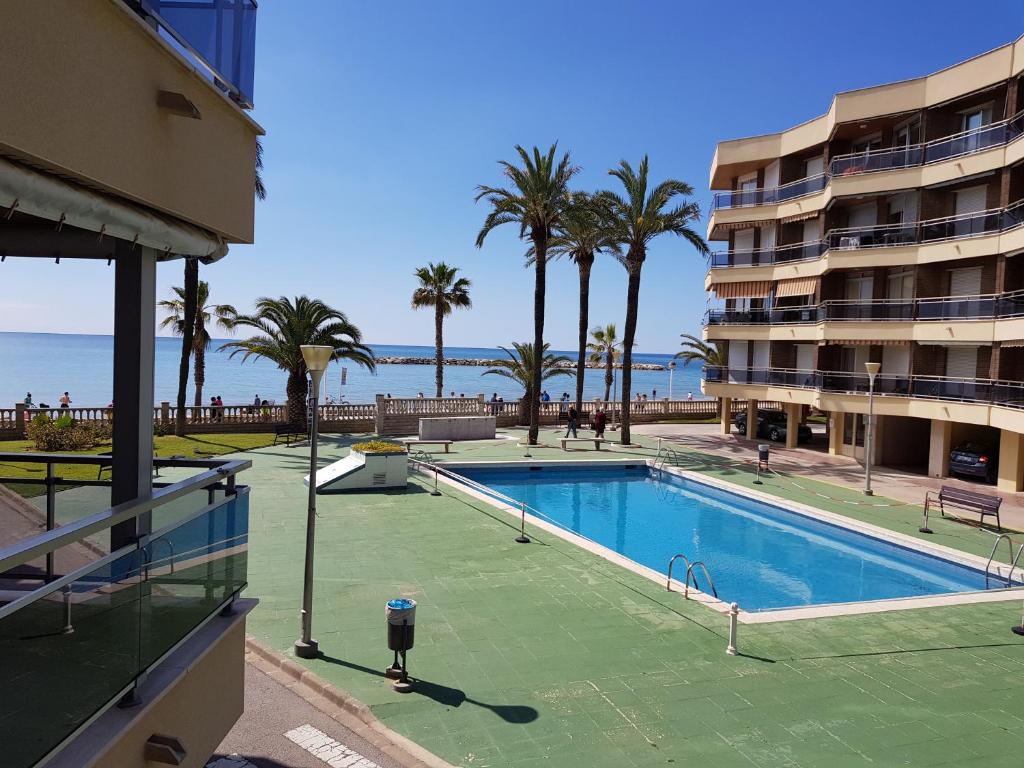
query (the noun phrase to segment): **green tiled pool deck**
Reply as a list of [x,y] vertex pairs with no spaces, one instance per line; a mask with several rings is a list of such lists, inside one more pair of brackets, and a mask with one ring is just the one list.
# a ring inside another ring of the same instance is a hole
[[[1024,757],[1024,640],[1008,630],[1020,617],[1020,602],[993,603],[739,627],[741,657],[726,656],[726,621],[711,611],[543,531],[528,530],[535,543],[516,545],[514,519],[448,488],[440,498],[429,496],[427,484],[415,480],[406,491],[319,496],[314,627],[324,658],[300,663],[364,701],[383,722],[454,764],[468,766],[841,766],[1020,766]],[[297,633],[304,543],[306,447],[251,451],[255,466],[244,478],[252,487],[249,593],[262,601],[249,620],[250,633],[289,655]],[[822,482],[769,478],[760,489],[916,535],[921,509],[907,506],[869,507],[853,505],[863,496]],[[400,595],[418,599],[416,647],[409,656],[411,674],[419,681],[413,694],[396,694],[381,674],[389,662],[383,618],[385,600]],[[991,535],[941,519],[933,523],[935,541],[986,555]],[[522,458],[523,450],[510,441],[455,445],[451,461]],[[682,466],[737,482],[750,482],[750,474],[714,457],[680,451]],[[532,450],[535,459],[594,458],[594,452],[564,452],[551,447]],[[601,451],[601,458],[654,455],[655,444],[642,438],[642,448]],[[322,453],[326,461],[345,455],[350,438],[327,437]]]

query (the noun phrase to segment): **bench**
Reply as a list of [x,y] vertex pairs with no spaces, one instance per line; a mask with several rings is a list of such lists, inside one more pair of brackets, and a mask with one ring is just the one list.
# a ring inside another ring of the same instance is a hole
[[600,450],[603,443],[608,442],[603,438],[596,438],[578,437],[574,438],[568,437],[563,437],[558,439],[563,451],[567,450],[567,444],[571,442],[593,442],[596,450]]
[[444,445],[444,453],[449,453],[449,447],[455,441],[448,439],[433,439],[405,438],[400,441],[408,448],[411,446],[434,445]]
[[274,424],[274,432],[275,436],[273,445],[277,444],[279,439],[284,438],[286,445],[290,445],[293,439],[300,441],[307,437],[307,433],[300,429],[289,423],[283,424]]
[[937,503],[942,517],[946,517],[945,512],[945,506],[949,505],[970,512],[979,513],[979,524],[983,524],[985,515],[995,517],[997,530],[1001,530],[999,512],[1002,501],[1001,497],[948,486],[942,486],[937,494],[932,491],[926,493],[924,508],[925,512],[925,523],[921,530],[929,533],[927,521],[931,505]]

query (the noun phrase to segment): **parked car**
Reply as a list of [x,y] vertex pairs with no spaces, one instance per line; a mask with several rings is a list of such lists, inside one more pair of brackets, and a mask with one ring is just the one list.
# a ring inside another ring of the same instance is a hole
[[[773,410],[758,410],[757,414],[758,418],[757,437],[764,438],[777,442],[785,441],[787,432],[786,424],[787,420],[786,415],[783,411]],[[804,443],[812,440],[812,432],[810,426],[806,424],[800,424],[798,428],[798,443]],[[734,425],[740,434],[746,434],[746,427],[747,415],[745,411],[737,414],[734,420]]]
[[949,471],[951,475],[958,475],[982,478],[989,483],[995,483],[997,479],[998,457],[998,449],[988,444],[968,441],[959,445],[951,450]]

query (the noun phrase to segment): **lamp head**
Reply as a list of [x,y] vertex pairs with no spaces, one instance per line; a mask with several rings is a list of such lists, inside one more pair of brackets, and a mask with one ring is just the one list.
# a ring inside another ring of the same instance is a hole
[[877,362],[866,362],[864,365],[870,380],[874,381],[873,380],[880,370],[881,364]]
[[305,363],[315,387],[318,387],[321,379],[334,353],[333,347],[326,345],[301,345],[300,348],[302,352]]

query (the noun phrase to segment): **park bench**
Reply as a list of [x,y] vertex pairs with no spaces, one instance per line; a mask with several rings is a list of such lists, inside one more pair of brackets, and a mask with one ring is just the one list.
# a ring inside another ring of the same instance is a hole
[[307,433],[300,429],[289,423],[274,424],[274,432],[275,436],[273,445],[277,444],[279,439],[284,438],[286,445],[290,445],[292,440],[300,441],[307,437]]
[[571,442],[593,442],[595,449],[599,451],[601,448],[601,444],[607,442],[604,438],[586,437],[578,437],[574,438],[570,437],[558,438],[563,451],[567,450],[567,444]]
[[1002,501],[1001,497],[948,486],[942,486],[937,494],[932,491],[926,492],[925,505],[925,528],[927,528],[927,518],[932,504],[938,504],[940,516],[945,517],[945,509],[947,505],[970,512],[979,514],[979,524],[983,523],[985,516],[995,516],[997,530],[1001,530],[999,512]]
[[413,438],[405,438],[400,441],[408,448],[412,446],[435,445],[443,445],[445,454],[449,452],[449,447],[455,441],[448,439],[434,439],[436,440]]

